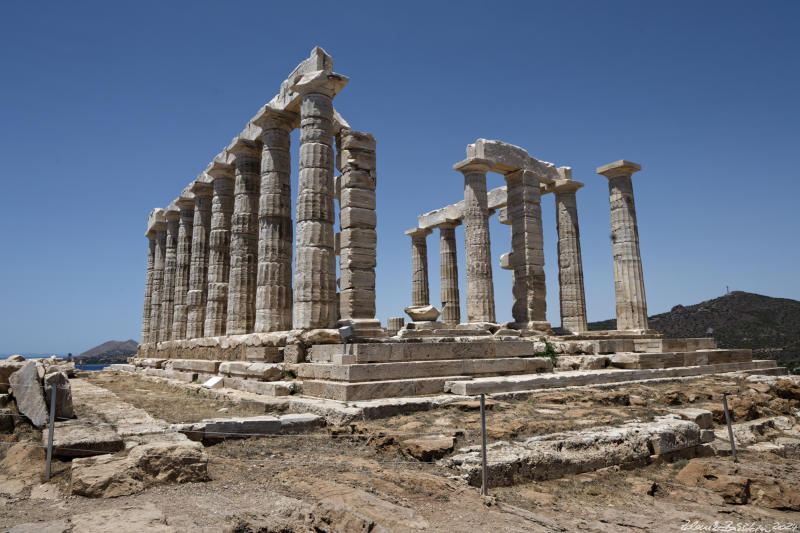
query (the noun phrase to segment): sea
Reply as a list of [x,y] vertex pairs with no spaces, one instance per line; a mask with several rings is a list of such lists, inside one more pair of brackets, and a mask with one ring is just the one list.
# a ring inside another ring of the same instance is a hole
[[[89,371],[96,371],[101,370],[109,366],[109,364],[76,364],[76,370]],[[48,358],[54,355],[60,358],[66,359],[67,355],[65,354],[27,354],[23,353],[21,354],[26,360],[31,359],[39,359]],[[15,354],[0,354],[0,361],[5,359]]]

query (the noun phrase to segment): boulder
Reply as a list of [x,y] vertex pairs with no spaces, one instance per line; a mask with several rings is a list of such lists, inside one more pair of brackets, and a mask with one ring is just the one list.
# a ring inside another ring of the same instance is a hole
[[[108,425],[95,424],[79,421],[68,421],[64,422],[56,422],[54,426],[54,440],[53,455],[57,457],[85,457],[113,453],[123,449],[124,443],[121,436]],[[48,432],[43,432],[42,439],[43,445],[47,445]]]
[[800,400],[800,385],[788,380],[778,380],[774,387],[774,394],[781,398],[791,400]]
[[20,413],[30,420],[33,425],[38,428],[44,427],[48,420],[48,411],[44,400],[44,396],[41,383],[38,375],[37,364],[33,361],[26,361],[20,369],[10,375],[9,380],[18,409]]
[[7,358],[6,361],[15,362],[24,362],[25,358],[22,356],[18,354],[14,354]]
[[23,362],[4,360],[6,361],[0,361],[0,393],[7,393],[9,389],[10,383],[9,379],[11,374],[12,374],[23,367],[25,363]]
[[453,451],[455,442],[454,437],[440,437],[434,438],[412,439],[401,442],[401,450],[406,454],[418,460],[427,462],[440,459],[449,453]]
[[404,311],[410,317],[412,321],[435,321],[440,315],[440,311],[435,307],[431,305],[426,305],[424,306],[411,306],[405,307]]
[[56,391],[55,416],[57,420],[62,420],[75,418],[72,400],[71,387],[66,373],[61,371],[46,374],[44,381],[46,406],[51,406],[51,397],[54,386]]
[[676,481],[688,486],[698,486],[719,494],[727,504],[746,504],[749,500],[750,479],[744,476],[721,472],[718,465],[701,460],[693,459],[676,476]]

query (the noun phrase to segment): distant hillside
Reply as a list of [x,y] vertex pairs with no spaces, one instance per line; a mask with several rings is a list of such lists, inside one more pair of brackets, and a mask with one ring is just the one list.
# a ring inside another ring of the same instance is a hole
[[[739,291],[735,291],[720,297],[689,306],[677,305],[668,312],[649,317],[649,326],[669,338],[706,336],[709,327],[713,329],[713,335],[721,348],[735,347],[754,349],[754,357],[777,359],[781,365],[790,367],[794,372],[800,371],[800,301],[771,297]],[[612,329],[616,328],[616,321],[612,319],[588,324],[590,330]]]
[[91,364],[105,363],[124,362],[131,356],[136,354],[138,346],[137,342],[133,340],[121,341],[116,341],[112,340],[90,349],[77,356],[76,359],[79,359],[82,363]]

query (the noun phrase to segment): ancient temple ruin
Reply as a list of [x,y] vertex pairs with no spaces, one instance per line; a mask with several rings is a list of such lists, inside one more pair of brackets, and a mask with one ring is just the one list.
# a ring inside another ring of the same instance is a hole
[[[642,167],[623,159],[596,169],[608,179],[616,298],[617,331],[588,331],[576,193],[584,184],[572,179],[571,169],[538,160],[519,147],[482,138],[467,147],[467,158],[452,167],[463,175],[463,198],[455,203],[419,216],[415,227],[406,232],[412,241],[412,290],[408,324],[400,316],[387,320],[388,332],[375,317],[376,217],[376,141],[371,134],[353,130],[332,104],[349,79],[333,71],[332,58],[318,47],[281,83],[278,94],[259,109],[242,130],[171,203],[148,214],[146,237],[149,243],[142,326],[142,343],[130,369],[161,377],[208,383],[268,395],[298,395],[348,401],[448,393],[469,394],[746,370],[774,372],[775,361],[753,361],[751,350],[718,350],[713,339],[666,339],[649,329],[631,176]],[[561,324],[557,329],[547,322],[541,200],[552,192],[556,204]],[[513,289],[512,323],[497,324],[488,218],[496,213],[501,223],[511,226],[511,250],[502,256],[500,267],[512,271]],[[430,304],[427,236],[439,230],[441,291],[439,309]],[[464,224],[465,317],[461,313],[456,226]],[[290,133],[299,127],[298,191],[291,189]],[[502,173],[507,185],[487,192],[486,172]],[[292,222],[292,194],[296,195],[296,212]]]

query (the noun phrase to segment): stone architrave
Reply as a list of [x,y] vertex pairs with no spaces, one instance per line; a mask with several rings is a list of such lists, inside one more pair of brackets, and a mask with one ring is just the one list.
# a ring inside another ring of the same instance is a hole
[[155,233],[155,241],[154,264],[152,282],[150,316],[150,329],[149,342],[154,343],[165,340],[160,338],[160,332],[161,302],[163,287],[165,259],[166,253],[166,231],[167,227],[163,209],[157,209],[151,213],[150,218],[152,222],[150,225],[149,230]]
[[258,257],[258,216],[259,206],[261,145],[260,141],[249,141],[238,137],[228,148],[228,152],[235,157],[235,187],[234,208],[231,221],[230,267],[227,312],[226,335],[253,333],[255,318],[256,284]]
[[176,259],[175,284],[174,294],[172,330],[171,339],[180,340],[186,338],[187,324],[187,294],[189,286],[192,240],[193,232],[194,205],[195,201],[194,196],[187,188],[176,201],[180,213]]
[[404,232],[411,237],[412,249],[412,306],[425,306],[430,305],[429,290],[427,237],[433,230],[416,228]]
[[338,158],[341,175],[338,179],[341,233],[339,237],[340,271],[339,315],[341,320],[356,325],[357,333],[373,336],[382,336],[379,321],[375,320],[375,276],[377,239],[376,226],[376,140],[371,134],[344,128],[338,135]]
[[347,83],[347,77],[324,71],[316,71],[304,74],[291,88],[301,95],[300,116],[300,146],[298,192],[296,210],[296,252],[293,297],[293,327],[299,329],[329,328],[335,326],[337,306],[336,297],[336,261],[334,247],[334,159],[333,142],[334,114],[332,101],[337,92]]
[[154,231],[148,231],[145,235],[148,240],[148,250],[144,302],[142,324],[142,336],[141,343],[145,344],[150,342],[150,325],[151,303],[152,286],[154,266],[156,246],[156,236]]
[[546,286],[545,281],[540,187],[538,177],[532,171],[518,170],[505,175],[508,200],[507,215],[510,220],[512,233],[511,243],[510,264],[513,270],[513,300],[512,315],[517,326],[524,329],[547,332],[551,329],[546,317]]
[[194,214],[192,230],[192,238],[189,283],[189,289],[187,293],[187,315],[186,338],[190,339],[203,337],[208,288],[209,243],[211,230],[212,196],[213,191],[212,178],[206,174],[202,174],[191,184],[190,189],[194,196]]
[[465,239],[466,267],[466,304],[467,322],[496,322],[491,259],[491,249],[488,216],[488,205],[486,183],[486,173],[490,167],[490,162],[479,158],[469,158],[456,164],[453,168],[464,175],[464,198],[463,215]]
[[558,235],[558,254],[561,324],[562,329],[570,333],[581,333],[588,330],[587,323],[583,273],[576,196],[576,191],[582,187],[583,183],[571,180],[571,170],[567,167],[562,167],[558,170],[570,178],[556,181],[553,187],[553,191],[555,195],[557,231]]
[[441,305],[441,321],[446,324],[455,325],[460,324],[460,301],[458,281],[457,250],[455,235],[455,228],[462,222],[458,221],[451,221],[439,225],[440,239],[440,283]]
[[177,247],[180,212],[174,202],[164,210],[167,224],[163,287],[161,299],[160,326],[159,341],[169,341],[172,336],[172,321],[174,314],[174,296],[177,261]]
[[615,287],[617,323],[617,330],[648,330],[647,308],[639,244],[638,230],[631,174],[642,169],[639,164],[624,160],[620,160],[598,168],[596,172],[608,178]]
[[234,171],[232,165],[215,160],[205,172],[213,178],[212,216],[209,243],[208,288],[207,303],[204,330],[204,337],[220,336],[225,334],[227,311],[230,258],[230,231],[234,200]]
[[290,135],[299,120],[296,114],[268,110],[253,122],[262,129],[261,139],[262,143],[260,193],[258,216],[258,258],[254,332],[284,331],[292,329],[292,241],[293,233],[291,207],[291,172]]

